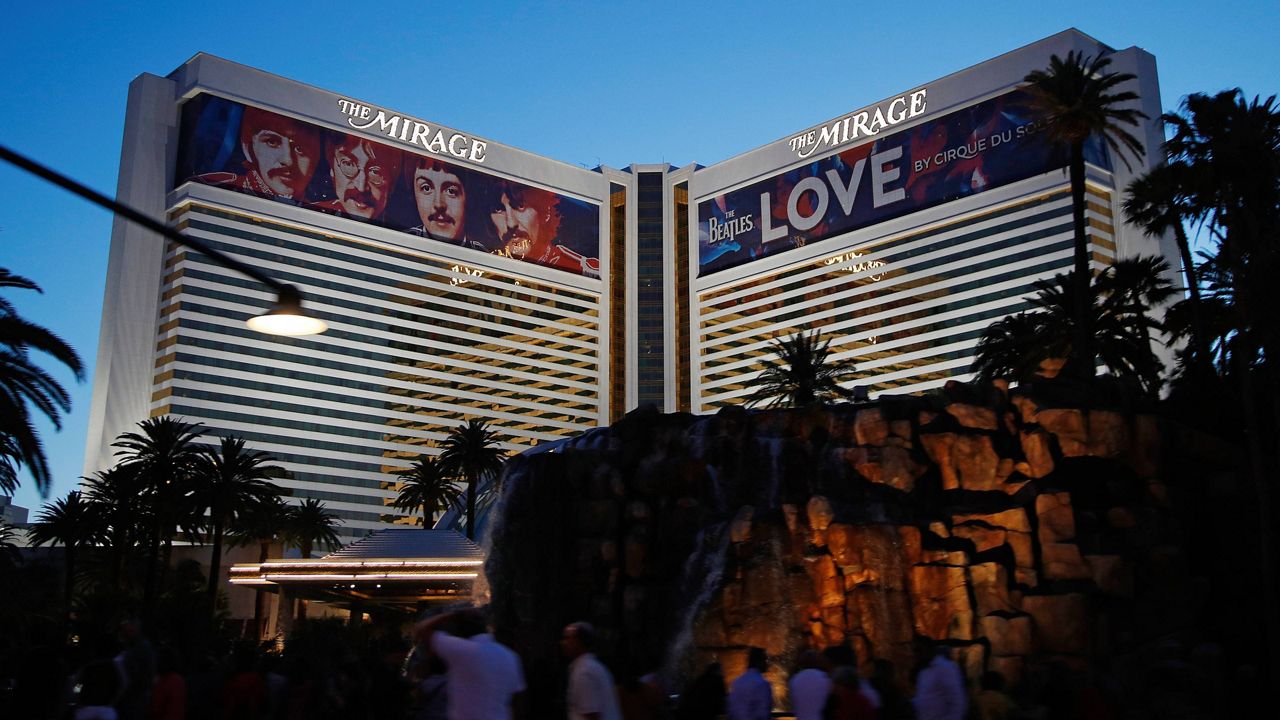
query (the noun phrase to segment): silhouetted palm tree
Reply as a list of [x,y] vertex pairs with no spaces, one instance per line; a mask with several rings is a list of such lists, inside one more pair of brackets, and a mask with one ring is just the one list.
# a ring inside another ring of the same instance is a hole
[[0,433],[0,494],[12,495],[18,487],[17,471],[20,466],[20,452],[13,437],[6,434]]
[[136,467],[126,464],[119,464],[82,480],[83,501],[89,506],[90,522],[106,547],[109,565],[108,570],[112,585],[118,590],[124,589],[124,570],[127,557],[139,543],[144,542],[153,523],[148,505],[138,502],[143,493],[142,480]]
[[[231,526],[231,542],[236,545],[258,544],[259,548],[258,563],[265,563],[269,558],[271,544],[283,542],[288,535],[291,512],[289,507],[277,494],[272,494],[255,503],[237,518],[235,523]],[[265,591],[260,588],[255,588],[254,624],[257,638],[262,638],[265,630]]]
[[61,543],[64,549],[65,575],[64,602],[69,626],[77,567],[78,552],[81,547],[92,544],[96,540],[88,506],[84,501],[79,491],[70,491],[66,497],[45,506],[29,529],[29,539],[35,545]]
[[1190,322],[1190,366],[1203,372],[1212,372],[1212,358],[1208,330],[1202,316],[1204,312],[1198,279],[1184,223],[1203,217],[1204,211],[1193,206],[1188,188],[1191,180],[1189,167],[1183,162],[1173,162],[1156,168],[1130,184],[1123,207],[1129,221],[1141,227],[1148,235],[1161,236],[1168,232],[1173,232],[1179,252],[1190,302],[1187,310]]
[[[1280,350],[1280,313],[1274,312],[1276,287],[1280,286],[1280,129],[1280,112],[1274,96],[1249,102],[1238,88],[1211,95],[1193,94],[1184,99],[1178,113],[1163,116],[1172,133],[1165,145],[1171,161],[1188,166],[1181,190],[1189,196],[1189,205],[1202,215],[1216,246],[1201,270],[1207,280],[1207,297],[1216,302],[1233,324],[1227,344],[1231,373],[1238,391],[1262,540],[1259,545],[1267,639],[1263,645],[1271,650],[1271,684],[1280,686],[1280,591],[1274,555],[1275,536],[1272,502],[1273,467],[1276,460],[1275,427],[1280,427],[1280,369],[1275,360]],[[1270,400],[1273,430],[1265,439],[1258,401]]]
[[820,331],[798,333],[786,338],[775,338],[773,342],[774,356],[762,360],[760,373],[755,380],[757,387],[745,402],[749,407],[765,401],[767,407],[800,407],[816,402],[826,402],[854,397],[854,391],[846,386],[856,378],[855,365],[849,360],[837,361],[831,360],[830,340],[823,341]]
[[[192,477],[202,448],[196,442],[202,433],[202,426],[164,416],[141,421],[139,431],[122,434],[112,446],[118,448],[116,455],[138,474],[141,490],[138,500],[145,508],[152,525],[148,529],[144,594],[144,614],[150,616],[156,597],[157,569],[163,577],[169,562],[173,537],[180,524],[192,532],[197,530],[200,520],[191,501]],[[163,545],[163,558],[159,550]]]
[[[1156,394],[1161,384],[1161,364],[1153,349],[1151,333],[1160,326],[1150,315],[1150,310],[1167,300],[1173,290],[1165,278],[1167,264],[1159,258],[1145,257],[1120,260],[1095,277],[1089,294],[1091,299],[1089,324],[1094,333],[1093,342],[1097,356],[1114,375],[1148,394]],[[1058,274],[1052,280],[1035,282],[1038,294],[1029,300],[1037,310],[1008,317],[988,327],[980,338],[971,370],[982,380],[1006,377],[1022,382],[1034,377],[1045,360],[1069,357],[1076,337],[1075,293],[1077,285],[1071,274]]]
[[268,464],[272,458],[266,453],[245,448],[245,440],[235,437],[222,437],[216,450],[206,450],[201,454],[193,475],[194,485],[193,499],[195,507],[206,512],[211,544],[208,588],[209,618],[215,613],[224,534],[228,526],[247,513],[267,497],[279,495],[279,489],[264,481],[279,469]]
[[[1069,351],[1072,338],[1068,328],[1049,324],[1046,313],[1024,312],[1005,317],[985,328],[975,348],[975,357],[971,369],[984,383],[1001,377],[1025,383],[1043,372],[1042,364],[1047,360],[1065,358]],[[1068,308],[1068,314],[1074,312],[1073,308]]]
[[[47,493],[51,482],[50,472],[31,412],[32,406],[50,420],[56,429],[61,429],[61,414],[70,411],[70,397],[64,388],[30,356],[32,350],[46,354],[69,368],[78,381],[83,379],[83,365],[78,355],[65,341],[46,329],[23,319],[9,301],[0,296],[0,437],[5,438],[0,444],[0,491],[11,495],[17,485],[16,467],[23,464],[27,467],[42,496]],[[35,283],[0,267],[0,288],[40,289]]]
[[1089,254],[1085,217],[1085,143],[1092,136],[1100,137],[1129,168],[1129,163],[1124,150],[1140,157],[1144,151],[1141,141],[1122,126],[1137,127],[1146,114],[1126,106],[1139,99],[1136,93],[1118,87],[1136,78],[1131,74],[1106,71],[1112,60],[1104,55],[1089,57],[1071,50],[1065,59],[1054,54],[1047,69],[1033,71],[1025,77],[1033,108],[1051,121],[1045,131],[1046,142],[1067,149],[1072,198],[1075,249],[1073,275],[1078,285],[1073,291],[1076,337],[1073,342],[1073,362],[1081,375],[1094,375],[1093,332],[1089,326],[1090,288]]
[[496,481],[505,461],[506,452],[499,447],[496,432],[480,419],[472,418],[464,425],[455,428],[441,444],[442,450],[438,461],[450,477],[463,481],[466,486],[466,530],[468,539],[474,539],[477,486],[485,480]]
[[4,520],[0,520],[0,570],[13,568],[21,563],[21,555],[16,544],[17,532],[15,528]]
[[461,494],[456,484],[450,479],[442,466],[433,456],[421,455],[412,467],[395,473],[400,478],[401,486],[392,506],[412,512],[421,510],[423,527],[433,527],[437,512],[442,512],[458,502]]
[[304,498],[300,504],[290,508],[286,534],[289,542],[299,548],[303,558],[310,558],[315,545],[321,545],[331,549],[338,547],[342,544],[335,530],[338,526],[338,518],[327,511],[323,502],[314,498]]

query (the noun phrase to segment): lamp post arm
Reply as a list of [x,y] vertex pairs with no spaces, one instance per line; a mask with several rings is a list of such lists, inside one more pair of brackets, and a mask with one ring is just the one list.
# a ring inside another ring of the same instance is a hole
[[301,298],[301,293],[296,287],[283,283],[248,265],[172,228],[167,226],[131,207],[119,202],[56,172],[0,144],[0,158],[142,226],[182,246],[195,250],[222,265],[243,274],[268,286],[280,295]]

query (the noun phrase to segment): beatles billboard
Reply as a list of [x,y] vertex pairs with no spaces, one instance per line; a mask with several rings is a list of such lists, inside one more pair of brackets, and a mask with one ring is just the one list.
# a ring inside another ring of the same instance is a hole
[[[1067,150],[1044,142],[1045,121],[1033,113],[1025,91],[1016,90],[818,160],[698,203],[699,273],[700,277],[851,231],[1067,166]],[[1095,136],[1086,145],[1086,161],[1110,169],[1104,144]]]
[[[190,98],[183,106],[175,183],[196,182],[373,224],[439,242],[453,244],[587,276],[599,278],[599,207],[594,204],[478,171],[432,154],[412,152],[357,135],[329,129],[207,93]],[[467,138],[463,154],[483,159],[484,144]],[[428,136],[424,149],[434,152]]]

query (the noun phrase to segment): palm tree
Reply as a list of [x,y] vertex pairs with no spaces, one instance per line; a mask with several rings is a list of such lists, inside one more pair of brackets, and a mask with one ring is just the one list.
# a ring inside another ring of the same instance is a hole
[[12,495],[16,490],[18,486],[17,472],[20,465],[20,452],[13,437],[6,434],[0,434],[0,494]]
[[279,495],[279,489],[265,481],[280,469],[266,464],[272,460],[268,454],[246,448],[244,439],[236,437],[222,437],[217,450],[211,449],[202,452],[194,474],[195,487],[193,497],[196,508],[203,508],[207,513],[207,523],[211,538],[211,549],[208,586],[209,617],[213,617],[216,606],[224,534],[229,525],[248,512],[266,497]]
[[[270,547],[273,543],[282,541],[286,538],[291,515],[290,507],[277,494],[271,494],[254,503],[244,512],[239,515],[231,527],[231,542],[236,545],[255,543],[259,545],[258,563],[264,563],[269,559]],[[257,638],[262,639],[265,629],[265,594],[261,588],[255,588],[254,624]]]
[[1033,109],[1051,121],[1045,132],[1047,143],[1068,149],[1075,245],[1073,273],[1077,286],[1073,291],[1076,335],[1071,359],[1082,377],[1094,375],[1093,334],[1089,326],[1090,284],[1089,253],[1085,219],[1085,143],[1092,136],[1099,136],[1129,168],[1125,148],[1138,157],[1144,153],[1142,143],[1121,125],[1135,127],[1147,116],[1140,111],[1123,105],[1138,100],[1138,94],[1117,87],[1136,78],[1133,74],[1106,71],[1112,60],[1103,54],[1093,58],[1071,50],[1065,59],[1053,54],[1048,69],[1032,71],[1024,78]]
[[[181,524],[193,532],[200,522],[191,502],[192,476],[200,457],[201,447],[195,442],[202,434],[202,425],[184,422],[168,416],[146,419],[139,424],[139,431],[122,434],[112,446],[118,448],[117,456],[138,474],[141,489],[139,500],[146,508],[151,525],[148,531],[143,605],[145,614],[149,616],[156,598],[157,568],[162,575],[168,566],[173,536]],[[162,544],[164,549],[162,563],[160,553]]]
[[1272,684],[1280,684],[1280,613],[1280,584],[1276,579],[1270,462],[1275,463],[1274,429],[1268,458],[1257,401],[1270,398],[1273,428],[1280,427],[1280,372],[1274,359],[1280,350],[1280,317],[1273,311],[1275,289],[1280,282],[1280,201],[1280,113],[1275,96],[1247,101],[1239,88],[1212,95],[1194,94],[1185,98],[1178,113],[1163,116],[1172,133],[1165,146],[1172,162],[1183,162],[1189,167],[1182,190],[1190,196],[1189,205],[1202,215],[1216,247],[1204,266],[1210,297],[1222,305],[1233,322],[1228,343],[1230,365],[1238,391],[1262,540],[1259,544],[1267,643],[1273,654],[1270,664]]
[[335,530],[339,525],[337,517],[328,512],[323,502],[314,498],[305,498],[300,504],[290,508],[286,534],[289,541],[300,549],[303,558],[310,558],[314,546],[318,544],[333,549],[342,544]]
[[421,454],[412,467],[395,473],[400,479],[401,485],[397,497],[391,506],[412,512],[422,510],[423,527],[433,527],[437,512],[443,512],[458,502],[461,494],[456,484],[449,478],[439,462],[433,457]]
[[[1094,279],[1090,293],[1090,324],[1097,356],[1113,374],[1149,395],[1156,393],[1160,387],[1162,365],[1152,349],[1151,332],[1161,327],[1150,315],[1150,309],[1164,302],[1173,291],[1166,279],[1167,264],[1160,258],[1144,257],[1118,261]],[[1023,383],[1038,375],[1042,364],[1047,359],[1069,357],[1077,335],[1075,310],[1077,282],[1070,273],[1034,283],[1039,293],[1029,300],[1036,310],[1008,317],[988,327],[980,338],[971,370],[983,381],[1006,376]]]
[[[65,341],[46,329],[22,318],[10,302],[0,296],[0,439],[0,491],[11,494],[17,487],[16,465],[26,465],[42,496],[47,494],[51,481],[47,460],[29,406],[33,406],[60,430],[62,413],[70,411],[70,395],[52,376],[33,361],[30,351],[35,350],[47,354],[70,369],[78,381],[83,380],[83,364],[76,352]],[[12,274],[7,268],[0,268],[0,288],[11,287],[40,291],[39,286],[27,278]]]
[[850,360],[831,361],[830,340],[823,341],[820,330],[809,333],[798,333],[786,338],[775,338],[773,342],[775,356],[763,359],[761,371],[757,377],[758,387],[747,399],[748,407],[768,400],[766,407],[800,407],[816,402],[826,402],[854,397],[854,391],[844,386],[855,379],[855,366]]
[[1211,260],[1223,285],[1229,286],[1232,303],[1238,307],[1244,321],[1252,325],[1260,343],[1280,351],[1280,321],[1270,309],[1278,276],[1276,233],[1280,231],[1280,113],[1275,97],[1247,102],[1238,88],[1211,96],[1198,94],[1186,97],[1179,114],[1166,114],[1163,119],[1174,130],[1166,145],[1172,162],[1187,164],[1188,172],[1180,178],[1190,206],[1207,224],[1218,245]]
[[1149,235],[1159,237],[1172,230],[1180,254],[1186,286],[1190,299],[1189,309],[1191,327],[1190,340],[1191,353],[1190,366],[1198,375],[1212,374],[1212,359],[1199,284],[1184,222],[1202,217],[1204,212],[1193,207],[1187,187],[1191,184],[1190,169],[1184,162],[1173,162],[1156,168],[1129,184],[1123,209],[1129,221],[1141,227]]
[[16,544],[17,532],[15,528],[4,520],[0,520],[0,570],[10,569],[20,564],[21,556]]
[[485,480],[496,480],[505,462],[505,452],[499,446],[496,433],[485,422],[473,417],[464,425],[455,428],[443,442],[439,462],[450,476],[466,483],[466,523],[467,537],[474,540],[476,500],[477,486]]
[[[1047,360],[1064,358],[1070,352],[1071,332],[1063,332],[1064,327],[1047,322],[1048,313],[1024,312],[1005,317],[985,328],[975,348],[975,357],[971,369],[980,381],[987,382],[999,378],[1008,378],[1020,382],[1026,382],[1044,373],[1043,365]],[[1068,316],[1073,308],[1066,308]]]
[[45,506],[29,529],[29,539],[36,546],[47,544],[61,543],[64,549],[65,575],[64,601],[69,627],[76,573],[76,563],[79,547],[91,544],[96,539],[88,505],[83,501],[80,491],[70,491],[66,498]]
[[127,557],[138,542],[144,539],[152,522],[147,505],[137,502],[142,493],[141,477],[137,467],[126,464],[118,464],[111,468],[82,479],[83,499],[89,507],[90,521],[97,535],[101,537],[110,558],[109,571],[113,587],[123,589],[124,568]]

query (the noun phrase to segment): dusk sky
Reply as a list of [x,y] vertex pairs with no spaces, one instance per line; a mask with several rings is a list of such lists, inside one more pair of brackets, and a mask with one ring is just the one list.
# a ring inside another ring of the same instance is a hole
[[[1279,2],[999,2],[823,3],[320,3],[75,3],[54,1],[10,4],[0,34],[0,142],[110,195],[115,192],[128,84],[141,73],[165,75],[200,51],[575,165],[625,167],[632,163],[711,164],[1072,27],[1118,49],[1139,46],[1156,56],[1164,109],[1172,111],[1186,94],[1241,87],[1249,97],[1280,92]],[[0,266],[39,282],[45,294],[14,290],[5,294],[24,316],[59,333],[81,354],[88,368],[83,384],[57,369],[75,404],[59,434],[45,423],[43,435],[55,478],[51,498],[74,488],[81,474],[111,227],[108,213],[6,165],[0,168],[0,189],[9,204],[0,216]],[[36,511],[43,502],[25,473],[15,502]]]

